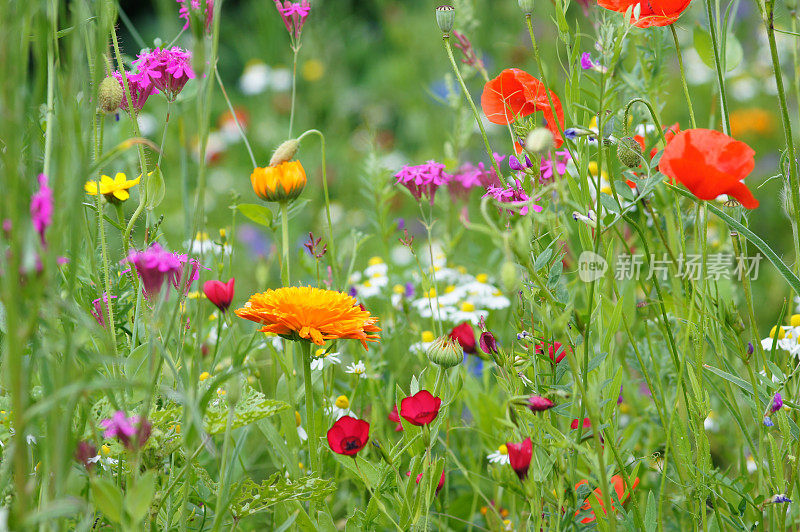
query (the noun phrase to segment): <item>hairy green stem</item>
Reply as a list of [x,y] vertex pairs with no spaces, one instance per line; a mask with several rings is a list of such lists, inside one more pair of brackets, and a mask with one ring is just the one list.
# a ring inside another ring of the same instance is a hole
[[688,108],[692,128],[696,128],[696,122],[688,86],[686,79],[680,46],[674,24],[669,25],[672,34],[676,51],[683,89]]

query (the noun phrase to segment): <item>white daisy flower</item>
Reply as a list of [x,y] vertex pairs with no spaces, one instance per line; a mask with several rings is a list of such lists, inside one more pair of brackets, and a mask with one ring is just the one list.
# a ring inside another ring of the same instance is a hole
[[380,277],[385,277],[388,272],[388,265],[379,257],[372,257],[369,261],[369,265],[364,271],[364,276],[369,278]]
[[489,462],[503,465],[510,464],[510,459],[508,454],[508,450],[505,444],[501,444],[496,451],[486,456]]
[[328,366],[336,365],[340,363],[339,352],[327,352],[321,348],[316,350],[315,355],[310,364],[311,369],[317,371],[321,371],[327,363]]
[[449,316],[452,321],[460,323],[465,321],[476,324],[480,321],[481,317],[485,318],[489,313],[485,310],[477,309],[473,302],[468,301],[464,301],[459,304],[458,309]]
[[339,395],[333,402],[332,406],[326,407],[325,411],[327,415],[332,416],[336,420],[346,415],[351,415],[351,411],[349,408],[350,405],[348,397],[344,395]]
[[239,80],[239,87],[242,93],[246,95],[252,95],[259,94],[265,91],[269,85],[270,81],[270,67],[261,61],[253,60],[247,63],[243,72]]
[[347,366],[345,373],[358,375],[361,378],[366,378],[366,369],[365,365],[361,359],[357,363],[353,363]]
[[422,332],[421,337],[421,341],[417,342],[413,344],[409,347],[410,350],[415,352],[424,354],[433,342],[435,340],[435,336],[433,332],[427,330]]
[[298,436],[301,441],[305,441],[308,439],[308,435],[301,425],[302,419],[299,412],[295,411],[295,416],[297,431]]
[[224,249],[220,245],[212,241],[207,232],[198,232],[193,240],[186,240],[183,244],[189,255],[197,256],[200,255],[217,255]]

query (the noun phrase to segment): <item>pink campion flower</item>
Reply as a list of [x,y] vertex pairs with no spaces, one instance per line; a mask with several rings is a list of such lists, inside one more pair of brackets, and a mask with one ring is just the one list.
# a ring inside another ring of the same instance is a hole
[[138,74],[156,89],[164,94],[169,101],[174,101],[189,79],[193,79],[196,77],[191,67],[191,53],[178,47],[163,49],[156,49],[139,55],[133,63],[137,68]]
[[303,0],[298,2],[274,0],[277,9],[281,17],[290,36],[295,41],[299,40],[304,23],[310,12],[311,6],[308,0]]
[[444,171],[445,165],[431,160],[422,165],[412,166],[405,166],[401,171],[394,175],[397,179],[396,184],[401,184],[405,186],[418,201],[424,196],[428,197],[431,204],[433,204],[436,190],[441,186],[448,184],[452,176]]
[[132,264],[142,281],[144,293],[147,298],[151,299],[158,295],[165,280],[169,278],[177,288],[177,280],[182,275],[183,265],[178,256],[163,249],[158,243],[154,243],[148,249],[141,251],[131,250],[127,258],[122,261]]
[[[150,95],[155,93],[155,87],[151,82],[149,76],[143,76],[136,73],[126,72],[128,84],[130,90],[133,110],[135,114],[142,109]],[[111,74],[119,81],[120,85],[123,89],[123,97],[119,107],[131,114],[131,112],[128,102],[128,95],[125,90],[121,73],[116,71]]]
[[553,407],[554,403],[550,400],[542,396],[535,395],[537,396],[530,396],[528,400],[528,408],[533,412],[538,412],[545,411]]
[[[193,11],[197,12],[202,10],[201,4],[201,0],[176,0],[180,6],[179,11],[179,18],[185,19],[185,23],[183,27],[184,30],[189,28],[190,24],[190,16]],[[205,0],[205,31],[209,33],[213,17],[214,5],[213,0]]]
[[105,428],[104,438],[109,439],[116,438],[128,448],[132,449],[134,444],[140,447],[144,445],[151,433],[151,425],[148,421],[140,419],[139,415],[127,417],[124,411],[116,411],[111,418],[100,421],[100,427]]
[[109,297],[104,291],[102,298],[98,298],[92,301],[93,309],[90,311],[92,315],[96,320],[100,326],[105,327],[104,316],[104,310],[108,310],[106,309],[109,299],[117,298],[118,297],[113,295]]
[[[470,193],[471,189],[479,187],[484,188],[490,185],[501,185],[494,168],[491,164],[487,167],[483,162],[479,162],[477,166],[468,162],[463,164],[447,183],[448,191],[455,197],[460,200],[466,201]],[[493,155],[499,167],[506,157],[495,153]]]
[[[174,272],[169,275],[169,279],[175,289],[180,291],[182,286],[184,295],[188,294],[190,288],[194,281],[199,280],[199,269],[210,269],[201,265],[197,259],[189,258],[187,254],[179,254],[175,253],[174,255],[180,266],[179,272],[175,273]],[[189,265],[188,276],[184,278],[187,274],[186,267],[187,262]]]
[[540,168],[540,175],[539,180],[542,185],[554,179],[555,175],[562,176],[566,173],[567,166],[571,159],[570,151],[564,150],[555,152],[555,158],[551,158],[549,155],[541,159]]
[[486,192],[482,197],[492,197],[497,201],[501,203],[507,203],[519,208],[519,210],[507,209],[511,214],[527,215],[530,208],[535,212],[541,212],[544,208],[535,204],[527,204],[530,198],[523,188],[519,179],[515,179],[515,185],[505,187],[501,186],[490,185],[486,188]]
[[39,174],[38,179],[40,187],[38,191],[31,196],[30,212],[33,225],[40,237],[42,245],[45,245],[45,233],[47,229],[52,223],[53,205],[54,205],[53,194],[47,183],[49,178],[44,174]]

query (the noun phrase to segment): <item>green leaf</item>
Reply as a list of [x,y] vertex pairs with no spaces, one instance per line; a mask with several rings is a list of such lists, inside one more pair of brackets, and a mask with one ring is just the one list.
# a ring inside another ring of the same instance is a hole
[[645,525],[645,532],[655,532],[657,525],[657,510],[655,498],[653,492],[651,491],[648,496],[647,505],[644,523]]
[[[231,425],[232,430],[255,422],[261,419],[272,416],[291,407],[288,403],[271,399],[263,399],[248,403],[240,400],[235,409],[233,421]],[[209,411],[206,416],[204,423],[206,432],[211,435],[223,433],[226,429],[227,417],[227,407],[225,410],[213,411]]]
[[237,208],[245,217],[258,224],[268,228],[272,226],[273,219],[273,215],[271,210],[265,206],[256,204],[238,204]]
[[335,491],[335,483],[331,480],[325,480],[311,476],[305,476],[294,480],[286,478],[282,473],[276,473],[258,485],[248,478],[233,484],[228,492],[238,494],[231,503],[230,510],[234,515],[243,517],[263,511],[272,506],[282,502],[312,500],[320,500]]
[[148,173],[145,184],[146,190],[146,207],[148,210],[152,210],[158,206],[162,201],[165,195],[165,185],[163,176],[160,169],[157,165],[154,170]]
[[[698,25],[694,27],[693,35],[694,47],[703,62],[711,69],[715,69],[715,63],[713,45],[709,31]],[[725,55],[723,59],[720,52],[720,61],[724,63],[727,72],[736,68],[743,58],[743,51],[741,46],[737,39],[732,34],[728,34],[725,39]]]
[[124,501],[124,508],[135,524],[140,523],[147,514],[150,507],[155,490],[155,475],[152,471],[148,471],[136,480],[134,485],[129,489]]
[[109,481],[101,478],[93,478],[91,482],[91,489],[95,506],[106,518],[115,523],[121,523],[122,519],[123,495],[119,488]]

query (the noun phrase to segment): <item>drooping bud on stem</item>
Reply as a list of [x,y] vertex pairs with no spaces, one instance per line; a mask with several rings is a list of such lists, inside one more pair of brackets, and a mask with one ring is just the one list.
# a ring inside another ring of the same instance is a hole
[[109,76],[104,79],[99,85],[98,90],[98,107],[105,113],[114,113],[119,107],[123,98],[123,89],[119,82],[114,78]]
[[639,166],[643,160],[642,155],[642,148],[636,140],[630,137],[625,137],[620,139],[617,146],[617,155],[620,163],[630,168],[634,168]]
[[541,127],[532,130],[527,136],[525,142],[525,148],[528,152],[541,155],[547,153],[554,145],[554,138],[552,133],[546,128]]
[[299,148],[299,142],[295,139],[289,139],[278,146],[272,156],[269,163],[270,166],[276,166],[284,162],[287,162],[294,158]]

